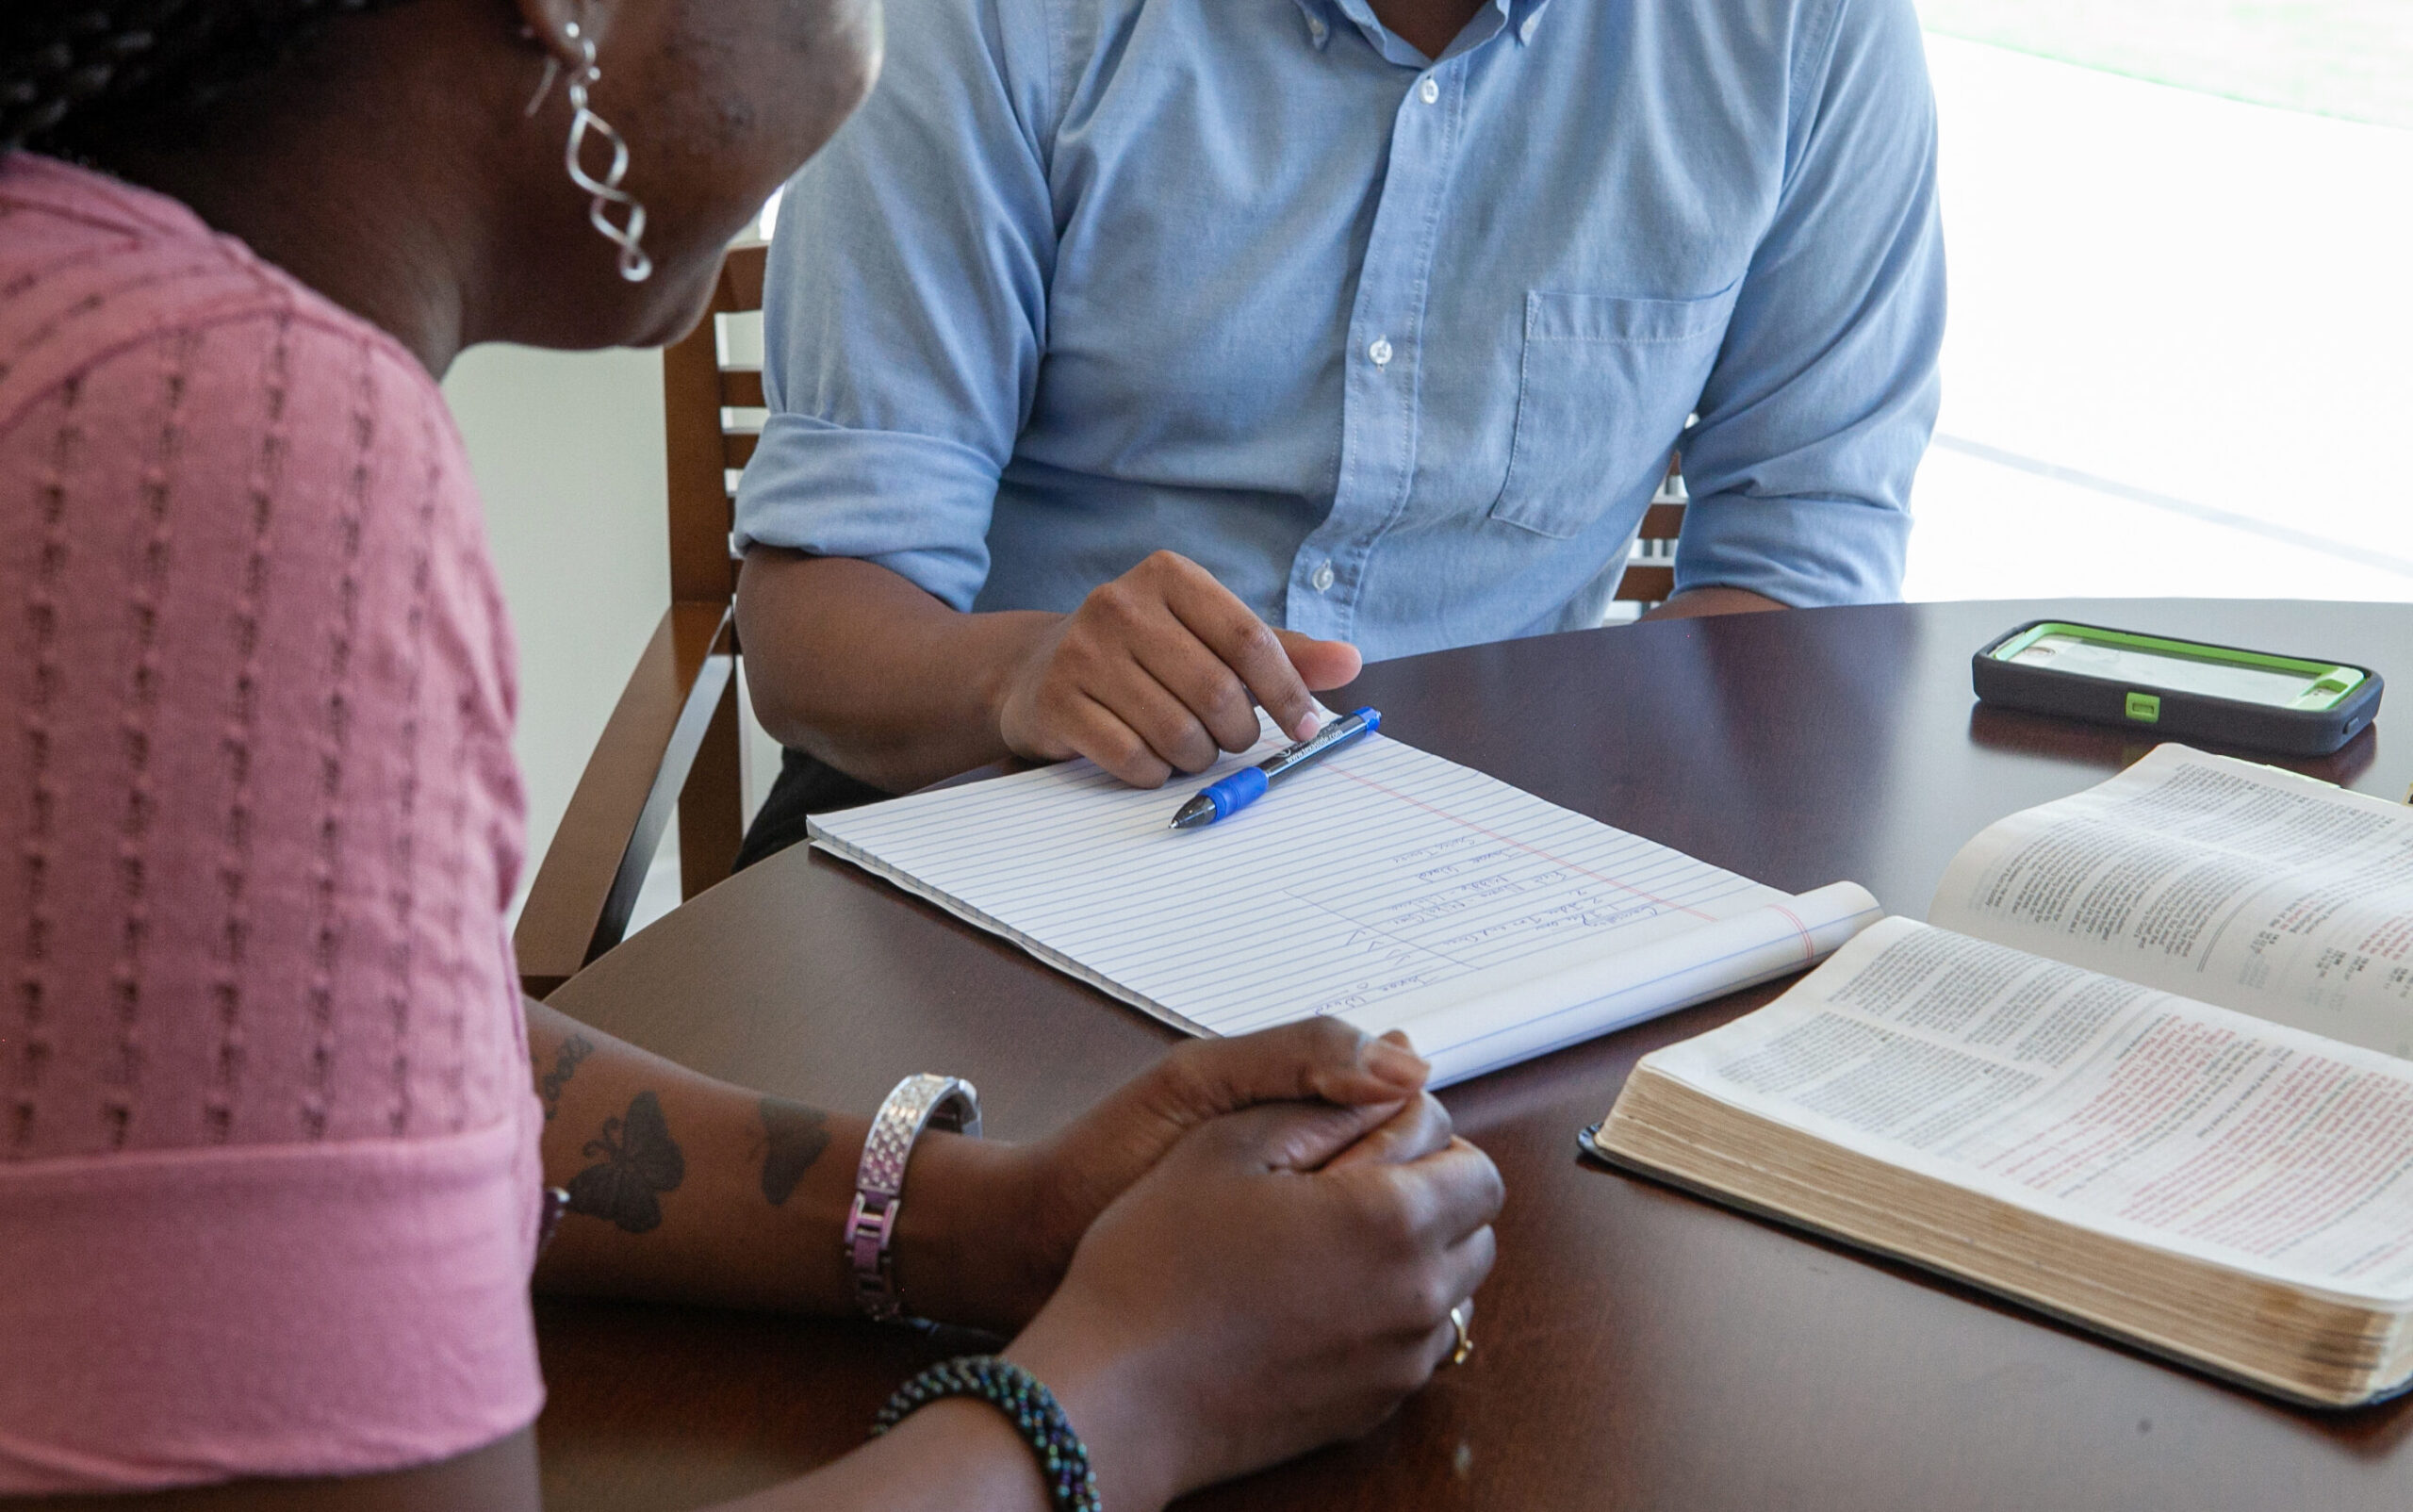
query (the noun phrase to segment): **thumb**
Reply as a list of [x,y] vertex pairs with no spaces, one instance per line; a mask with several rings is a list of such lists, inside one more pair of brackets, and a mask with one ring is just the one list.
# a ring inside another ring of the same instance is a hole
[[1314,1172],[1389,1120],[1397,1109],[1397,1104],[1377,1104],[1345,1108],[1307,1103],[1269,1103],[1222,1117],[1197,1130],[1184,1143],[1185,1149],[1201,1148],[1263,1171]]
[[1363,667],[1363,656],[1354,645],[1340,641],[1323,640],[1288,630],[1274,631],[1295,671],[1309,690],[1320,692],[1338,687],[1354,680]]
[[1376,1039],[1336,1018],[1316,1018],[1239,1037],[1190,1042],[1172,1052],[1135,1088],[1156,1118],[1181,1129],[1259,1103],[1278,1101],[1321,1101],[1338,1105],[1396,1104],[1420,1091],[1431,1072],[1400,1030]]

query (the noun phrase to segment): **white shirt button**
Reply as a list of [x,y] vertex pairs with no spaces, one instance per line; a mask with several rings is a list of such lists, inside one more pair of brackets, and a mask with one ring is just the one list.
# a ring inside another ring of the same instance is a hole
[[1324,39],[1328,28],[1321,19],[1309,18],[1308,27],[1312,41],[1320,42]]
[[1310,579],[1311,585],[1319,594],[1326,592],[1331,588],[1336,579],[1335,569],[1331,562],[1327,560],[1320,565],[1314,571]]
[[1530,42],[1537,23],[1537,17],[1529,17],[1518,27],[1519,40]]
[[1437,81],[1429,76],[1421,81],[1418,92],[1421,101],[1429,105],[1437,101],[1440,91]]
[[1378,367],[1386,366],[1392,356],[1393,349],[1387,337],[1378,337],[1368,347],[1368,357]]

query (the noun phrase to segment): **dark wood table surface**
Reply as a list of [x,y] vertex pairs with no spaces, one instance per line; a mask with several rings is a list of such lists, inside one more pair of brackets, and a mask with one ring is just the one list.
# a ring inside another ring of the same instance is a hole
[[[2405,1508],[2413,1500],[2413,1401],[2334,1416],[2279,1406],[1918,1274],[1754,1221],[1579,1159],[1575,1131],[1604,1113],[1637,1056],[1765,1002],[1772,987],[1729,998],[1480,1079],[1444,1094],[1462,1130],[1492,1154],[1509,1185],[1497,1269],[1479,1297],[1478,1351],[1371,1438],[1204,1494],[1185,1505],[1221,1508],[1829,1509],[1839,1512]],[[1344,697],[1383,708],[1388,732],[1557,802],[1790,891],[1853,879],[1894,912],[1921,916],[1950,854],[1992,819],[2096,783],[2147,748],[2138,735],[1978,709],[1968,691],[1972,650],[2018,620],[2052,615],[2413,672],[2413,605],[2100,600],[1870,607],[1639,625],[1442,653],[1373,666]],[[590,967],[552,999],[566,1011],[707,1072],[829,1106],[869,1109],[901,1074],[944,1069],[977,1080],[994,1137],[1035,1137],[1059,1125],[1161,1051],[1170,1031],[849,867],[797,847],[709,892]],[[672,1508],[753,1489],[845,1452],[928,1346],[864,1325],[555,1298],[537,1308],[550,1402],[539,1423],[548,1499],[562,1508]],[[2339,755],[2300,768],[2395,800],[2413,778],[2413,714],[2384,712]]]

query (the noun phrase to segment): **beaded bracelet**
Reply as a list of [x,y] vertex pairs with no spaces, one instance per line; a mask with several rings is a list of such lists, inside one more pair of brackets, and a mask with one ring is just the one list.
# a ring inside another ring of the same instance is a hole
[[923,1372],[901,1387],[878,1412],[871,1435],[880,1437],[918,1408],[948,1397],[968,1397],[985,1401],[1004,1413],[1030,1447],[1046,1478],[1053,1512],[1103,1512],[1088,1452],[1050,1390],[1022,1367],[994,1356],[971,1356],[943,1362]]

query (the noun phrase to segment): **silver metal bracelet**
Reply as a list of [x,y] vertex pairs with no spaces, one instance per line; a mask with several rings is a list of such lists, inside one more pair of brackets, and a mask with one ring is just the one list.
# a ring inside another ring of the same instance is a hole
[[894,1276],[892,1244],[899,1214],[907,1164],[915,1142],[927,1126],[977,1139],[982,1126],[977,1088],[962,1078],[926,1074],[906,1077],[892,1091],[871,1124],[859,1165],[856,1193],[844,1236],[845,1250],[854,1276],[857,1306],[876,1321],[895,1321],[905,1314]]

